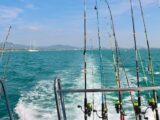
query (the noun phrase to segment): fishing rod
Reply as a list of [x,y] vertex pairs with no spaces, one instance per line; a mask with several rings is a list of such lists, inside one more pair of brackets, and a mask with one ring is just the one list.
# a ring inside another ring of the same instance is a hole
[[[85,91],[87,89],[87,76],[86,73],[87,75],[86,70],[86,43],[87,39],[86,30],[86,0],[84,0],[84,50],[83,54],[84,58],[84,77]],[[87,93],[85,92],[84,105],[84,111],[85,109],[84,114],[84,119],[87,120]]]
[[[132,22],[133,32],[133,36],[134,40],[135,50],[136,64],[136,71],[137,83],[137,87],[140,87],[139,74],[139,70],[138,57],[138,53],[137,44],[136,37],[135,32],[136,34],[135,29],[134,16],[133,9],[132,0],[128,0],[130,1],[131,13]],[[141,111],[141,107],[140,109],[141,105],[141,100],[140,91],[138,91],[138,101],[139,102],[135,103],[135,107],[134,108],[136,112],[137,116],[139,119],[140,120],[142,120]]]
[[[99,23],[99,14],[98,9],[97,0],[95,0],[95,8],[97,20],[97,30],[98,38],[99,52],[100,67],[100,75],[101,83],[101,87],[102,89],[104,84],[103,71],[103,63],[102,59],[101,46],[100,30]],[[109,119],[108,118],[107,112],[108,112],[106,100],[106,96],[104,92],[103,91],[101,96],[102,96],[101,100],[102,98],[102,105],[101,103],[102,107],[102,114],[101,115],[103,116],[101,117],[102,119],[103,120]]]
[[[124,116],[123,118],[124,112],[122,109],[124,109],[122,107],[122,103],[120,99],[116,101],[115,104],[116,112],[119,113],[120,111],[120,120],[124,120]],[[112,52],[113,62],[114,72],[115,70],[116,81],[118,82],[117,78],[118,78],[117,70],[118,72],[117,68],[115,55],[115,51],[112,47]],[[119,96],[121,94],[119,90]],[[118,83],[117,84],[118,86]],[[122,111],[122,112],[121,113],[121,111]],[[123,114],[122,113],[123,111]],[[121,116],[121,114],[122,114],[122,115]]]
[[[121,88],[120,77],[119,61],[118,47],[117,38],[116,37],[114,25],[113,18],[110,6],[107,0],[105,0],[105,2],[107,5],[109,11],[110,17],[112,24],[111,22],[112,26],[112,30],[115,44],[115,51],[116,57],[114,61],[116,62],[115,65],[116,63],[115,68],[117,82],[118,87]],[[124,120],[124,111],[122,105],[122,94],[120,90],[119,93],[119,100],[116,101],[115,106],[118,114],[120,111],[120,120]]]
[[[84,64],[84,86],[85,88],[83,89],[87,90],[87,71],[86,56],[86,49],[87,37],[86,27],[87,28],[86,22],[87,24],[86,13],[86,0],[84,0],[84,48],[83,52]],[[86,119],[91,116],[91,113],[93,109],[92,106],[92,104],[87,102],[87,92],[85,92],[84,95],[84,110],[83,110],[81,105],[76,106],[81,109],[84,114],[84,120],[88,120]]]
[[[143,22],[145,36],[147,45],[148,55],[149,64],[148,67],[150,72],[151,70],[152,78],[152,86],[154,86],[154,73],[152,61],[150,49],[149,41],[147,31],[146,24],[144,16],[143,8],[142,5],[141,0],[139,0],[140,10],[141,8],[141,14]],[[153,109],[154,111],[155,109],[156,115],[156,120],[159,120],[159,115],[157,107],[157,97],[156,92],[157,91],[153,90],[153,99],[154,99],[153,103],[150,103],[150,104]]]
[[[87,69],[86,66],[87,68],[86,63],[86,44],[87,40],[86,25],[86,21],[87,23],[86,18],[86,0],[84,0],[84,46],[83,55],[84,69],[84,88],[86,91],[87,87]],[[84,120],[87,120],[87,118],[89,114],[88,115],[87,102],[87,92],[84,92],[84,112],[81,105],[76,106],[81,109],[84,114]]]
[[[0,83],[2,88],[2,90],[4,94],[6,105],[9,117],[10,120],[13,120],[13,117],[9,102],[8,97],[8,96],[5,84],[5,79],[0,79]],[[10,25],[6,36],[5,41],[2,47],[1,59],[1,61],[3,57],[3,53],[5,49],[5,46],[8,40],[10,34],[11,28],[11,27]],[[9,59],[8,59],[6,64],[8,64]]]
[[[118,46],[119,57],[120,61],[122,64],[122,69],[125,75],[127,82],[128,87],[130,87],[130,84],[129,79],[127,74],[127,70],[126,72],[124,62],[122,59],[121,54],[119,47]],[[112,51],[112,55],[114,63],[113,64],[115,71],[116,74],[116,66],[115,57],[114,53],[115,55],[113,47],[111,44],[112,48],[111,46]],[[135,104],[135,103],[133,99],[132,93],[133,92],[129,91],[130,96],[133,107],[134,108]],[[136,111],[134,110],[135,115],[136,117]],[[137,120],[137,118],[135,119]],[[117,104],[118,104],[118,103],[117,102]]]
[[10,33],[12,27],[10,25],[9,28],[4,42],[2,48],[2,50],[0,58],[2,60],[4,50],[9,37]]
[[[3,59],[3,55],[5,48],[7,42],[9,37],[10,33],[12,27],[10,25],[9,28],[4,42],[2,47],[1,60]],[[9,51],[9,56],[8,57],[5,65],[4,66],[4,72],[3,79],[5,79],[5,75],[6,75],[7,68],[10,58],[10,53]],[[13,47],[9,50],[11,51],[13,48]]]
[[8,51],[8,55],[6,63],[3,68],[4,69],[3,74],[3,78],[1,78],[5,80],[6,79],[6,75],[8,68],[9,63],[11,58],[11,52],[13,50],[13,45],[9,51],[10,51],[9,53]]

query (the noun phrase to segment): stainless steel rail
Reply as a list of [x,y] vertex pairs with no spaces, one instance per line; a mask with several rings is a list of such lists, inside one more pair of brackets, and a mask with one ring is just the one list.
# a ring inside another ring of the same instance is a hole
[[85,89],[87,90],[83,89],[72,89],[74,90],[70,89],[68,89],[62,90],[64,89],[58,90],[57,91],[57,92],[64,93],[70,93],[85,92],[117,92],[121,91],[125,92],[134,91],[145,91],[156,90],[160,90],[160,86],[154,86],[150,87],[140,87],[126,88],[112,88],[98,89]]
[[121,91],[125,92],[136,91],[147,91],[156,90],[160,90],[160,86],[144,87],[138,87],[122,88],[113,88],[97,89],[85,89],[87,90],[83,89],[62,89],[61,84],[61,80],[58,78],[56,78],[54,82],[54,90],[55,96],[56,106],[57,110],[58,120],[67,120],[66,114],[64,101],[63,97],[63,93],[78,93],[93,92],[91,93],[96,92],[117,92]]
[[62,96],[63,92],[59,92],[57,91],[61,90],[62,86],[61,88],[61,80],[58,78],[56,78],[54,82],[54,90],[55,96],[56,106],[57,110],[58,120],[67,120],[65,108],[64,100],[63,99],[63,94]]

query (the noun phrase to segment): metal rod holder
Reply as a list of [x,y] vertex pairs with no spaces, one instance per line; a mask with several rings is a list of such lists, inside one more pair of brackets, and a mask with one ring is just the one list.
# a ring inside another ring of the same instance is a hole
[[63,97],[62,92],[57,92],[60,90],[62,90],[61,84],[61,80],[58,78],[56,78],[54,82],[54,90],[55,96],[56,106],[57,110],[58,120],[67,120],[66,114],[64,101]]

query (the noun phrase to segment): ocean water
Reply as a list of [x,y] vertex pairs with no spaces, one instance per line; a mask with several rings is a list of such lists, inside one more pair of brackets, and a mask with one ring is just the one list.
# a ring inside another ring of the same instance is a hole
[[[56,107],[55,108],[54,89],[53,91],[55,77],[60,77],[62,81],[62,85],[63,89],[84,88],[83,67],[83,51],[79,50],[74,50],[72,51],[51,51],[29,52],[20,51],[14,52],[5,52],[2,60],[1,61],[0,67],[1,78],[5,77],[4,76],[4,70],[6,71],[5,73],[6,79],[5,84],[7,88],[8,95],[10,104],[15,120],[57,120]],[[87,51],[87,88],[100,88],[101,85],[100,80],[99,57],[97,49],[92,51]],[[69,94],[64,94],[64,99],[66,108],[67,118],[70,120],[82,120],[83,114],[81,110],[77,108],[77,105],[83,105],[84,95],[83,93],[75,93]],[[113,88],[117,87],[113,65],[112,50],[102,50],[103,57],[104,75],[104,87],[108,87]],[[137,87],[135,65],[135,54],[133,49],[121,49],[121,57],[124,61],[125,69],[126,67],[127,74],[130,80],[131,87]],[[106,93],[108,110],[108,115],[109,119],[119,120],[119,114],[117,114],[114,107],[114,103],[118,98],[118,93]],[[155,81],[155,85],[159,85],[160,81],[160,60],[160,49],[151,49],[154,67]],[[133,109],[128,92],[122,94],[123,107],[126,114],[126,120],[135,120]],[[140,52],[144,70],[148,80],[147,84],[151,87],[151,74],[147,70],[148,65],[147,52],[145,49],[141,49]],[[93,93],[87,93],[88,101],[92,103],[94,100],[94,108],[100,111],[101,105],[101,94],[99,93],[91,94]],[[0,99],[0,120],[8,120],[8,114],[6,108],[3,93]],[[142,104],[143,105],[142,109],[144,110],[148,105],[147,102],[149,98],[149,92],[152,97],[152,92],[147,91],[145,92],[141,92]],[[142,70],[141,63],[139,62],[140,67],[139,70],[140,78],[140,82],[141,86],[146,86],[146,78]],[[122,64],[120,64],[121,76],[121,87],[127,87],[126,79],[122,70]],[[152,120],[154,115],[152,111],[149,109],[147,114],[150,120]],[[93,115],[95,119],[98,120],[98,117],[93,112],[89,120],[93,120]],[[133,92],[133,97],[136,101],[137,97],[137,93]],[[157,95],[159,95],[160,91],[157,91]],[[9,61],[7,65],[8,57],[9,55]]]

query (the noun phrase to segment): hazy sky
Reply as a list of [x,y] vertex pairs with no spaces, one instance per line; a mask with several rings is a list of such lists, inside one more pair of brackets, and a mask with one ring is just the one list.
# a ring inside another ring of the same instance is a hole
[[[9,26],[12,25],[12,29],[11,34],[9,41],[20,44],[29,44],[34,41],[37,46],[49,45],[58,44],[79,46],[83,46],[83,0],[0,0],[0,35],[1,41],[4,40],[5,35]],[[129,0],[108,0],[110,4],[114,17],[115,27],[117,35],[119,46],[124,47],[133,47],[133,39],[131,17]],[[159,0],[142,0],[142,6],[143,4],[145,18],[148,30],[148,33],[151,47],[160,47],[160,15]],[[98,4],[100,21],[100,33],[102,42],[102,46],[106,47],[110,46],[109,37],[108,33],[111,33],[110,19],[107,7],[104,0],[98,0]],[[87,0],[87,42],[89,46],[93,44],[94,46],[98,44],[97,37],[97,33],[96,16],[94,8],[95,4],[95,0]],[[133,0],[135,20],[136,24],[136,29],[137,41],[139,46],[146,46],[144,35],[144,31],[139,7],[138,0]]]

